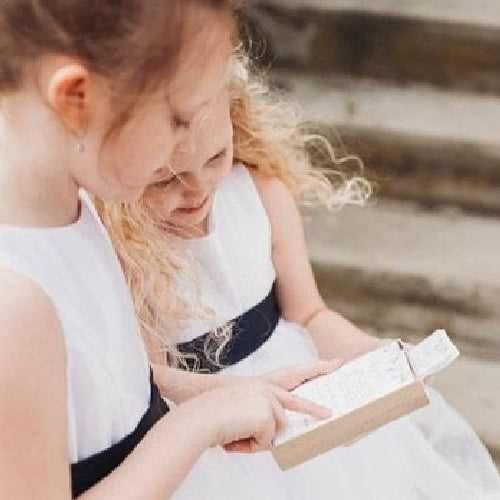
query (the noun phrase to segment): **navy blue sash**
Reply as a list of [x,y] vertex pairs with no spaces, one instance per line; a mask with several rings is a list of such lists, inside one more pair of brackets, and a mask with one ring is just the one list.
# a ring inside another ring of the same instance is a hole
[[233,320],[232,337],[219,356],[219,363],[208,357],[205,352],[208,348],[209,354],[211,338],[209,332],[188,342],[178,344],[177,348],[183,354],[193,354],[197,355],[197,360],[186,358],[186,369],[213,373],[238,362],[245,358],[262,346],[271,336],[281,316],[276,296],[276,284],[274,283],[268,295],[258,304]]
[[71,471],[72,493],[73,498],[78,496],[97,483],[120,465],[158,420],[166,414],[169,409],[167,404],[162,398],[151,374],[151,394],[149,407],[141,419],[134,431],[121,440],[110,447],[79,462],[71,464]]

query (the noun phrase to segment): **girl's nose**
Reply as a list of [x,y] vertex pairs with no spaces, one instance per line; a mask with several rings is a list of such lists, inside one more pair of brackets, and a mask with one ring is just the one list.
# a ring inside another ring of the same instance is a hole
[[189,139],[189,132],[183,132],[181,137],[180,138],[176,143],[174,150],[174,154],[185,154],[190,152],[191,148],[191,142]]
[[202,131],[204,121],[203,116],[201,118],[193,119],[188,127],[183,127],[177,130],[175,153],[186,154],[192,154],[196,151],[197,143],[199,142]]
[[184,154],[192,152],[194,146],[193,135],[191,127],[181,127],[176,130],[175,141],[174,153]]

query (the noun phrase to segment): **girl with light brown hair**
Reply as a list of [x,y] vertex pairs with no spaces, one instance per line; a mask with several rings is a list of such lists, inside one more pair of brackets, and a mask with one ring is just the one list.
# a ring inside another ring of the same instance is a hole
[[[218,445],[250,451],[266,448],[283,421],[283,407],[325,417],[325,409],[291,396],[285,389],[264,380],[235,381],[203,378],[171,369],[161,388],[175,400],[185,402],[170,411],[150,373],[150,368],[124,277],[108,237],[87,194],[118,201],[135,200],[147,185],[171,175],[167,163],[175,148],[182,148],[193,126],[225,85],[233,31],[231,2],[223,0],[7,0],[0,3],[0,313],[0,499],[127,498],[163,498],[172,493],[205,448]],[[318,364],[286,372],[295,381],[326,369]]]
[[[246,59],[240,56],[233,59],[229,83],[206,112],[191,140],[171,158],[169,176],[149,186],[138,203],[124,205],[100,204],[98,209],[111,234],[132,292],[143,333],[160,382],[167,364],[177,364],[189,370],[213,373],[221,371],[225,376],[255,376],[287,365],[337,357],[348,360],[379,345],[381,341],[363,332],[325,305],[318,291],[307,255],[297,202],[339,208],[347,203],[363,205],[371,189],[362,176],[357,158],[337,159],[325,137],[308,134],[292,101],[280,92],[270,91],[264,80],[249,70]],[[361,500],[372,498],[390,500],[498,498],[500,480],[488,453],[470,427],[430,388],[431,405],[385,426],[348,447],[336,449],[283,473],[267,452],[254,456],[234,457],[232,462],[219,449],[205,452],[199,468],[193,470],[181,486],[176,498],[195,498],[198,485],[216,481],[221,492],[216,498],[247,500],[256,498]],[[348,163],[357,167],[349,176]]]

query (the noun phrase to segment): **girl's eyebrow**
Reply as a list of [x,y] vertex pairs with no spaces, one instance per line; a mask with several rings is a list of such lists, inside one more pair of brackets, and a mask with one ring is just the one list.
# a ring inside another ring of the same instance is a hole
[[208,162],[209,162],[221,156],[227,152],[227,146],[226,146],[219,148],[213,155],[212,154],[208,160]]
[[198,106],[199,108],[204,107],[210,104],[211,103],[211,99],[206,99],[205,101],[201,102]]

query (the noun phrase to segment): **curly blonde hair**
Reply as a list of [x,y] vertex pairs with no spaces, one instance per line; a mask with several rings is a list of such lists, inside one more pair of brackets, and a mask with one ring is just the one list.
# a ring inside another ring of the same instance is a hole
[[[349,156],[337,158],[329,141],[322,135],[310,133],[308,127],[301,120],[298,106],[287,94],[277,90],[271,90],[264,75],[251,66],[249,59],[243,53],[237,53],[233,59],[229,85],[230,109],[234,132],[234,161],[282,180],[294,195],[298,203],[307,205],[322,204],[330,209],[339,208],[346,204],[363,205],[371,193],[370,185],[362,176],[362,163],[357,157]],[[231,336],[231,326],[216,327],[216,313],[205,308],[196,273],[196,262],[188,255],[181,255],[166,235],[171,229],[156,217],[154,207],[148,204],[146,195],[139,201],[129,204],[119,204],[96,200],[97,209],[110,235],[118,255],[131,291],[142,334],[152,363],[181,367],[197,366],[196,354],[181,354],[169,338],[163,323],[197,316],[209,319],[214,325],[204,354],[217,364],[221,353]],[[354,161],[355,173],[347,175],[342,166]]]
[[363,176],[363,164],[359,157],[352,155],[347,155],[337,158],[335,150],[325,135],[311,132],[312,125],[302,120],[300,108],[290,94],[275,89],[271,90],[262,71],[252,67],[246,54],[238,54],[234,59],[230,85],[231,115],[234,132],[234,154],[235,160],[283,181],[301,205],[313,205],[320,204],[330,209],[339,208],[347,204],[364,205],[371,194],[371,185]]

